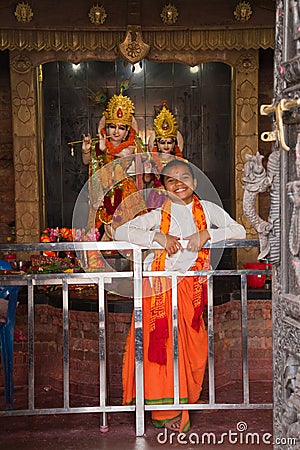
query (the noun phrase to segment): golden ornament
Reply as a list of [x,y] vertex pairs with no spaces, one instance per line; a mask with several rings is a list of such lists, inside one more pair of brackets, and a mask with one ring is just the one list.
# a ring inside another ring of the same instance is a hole
[[176,120],[171,112],[164,106],[160,112],[154,120],[153,125],[156,139],[167,138],[171,138],[175,139],[177,135],[178,127]]
[[132,117],[134,109],[134,105],[130,98],[126,96],[123,96],[122,92],[118,95],[114,95],[109,101],[106,109],[103,114],[104,114],[107,124],[113,123],[114,124],[131,126],[132,122]]

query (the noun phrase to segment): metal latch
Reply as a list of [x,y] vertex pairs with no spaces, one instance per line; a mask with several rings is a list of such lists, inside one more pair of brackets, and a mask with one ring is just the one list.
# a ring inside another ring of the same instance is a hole
[[300,106],[300,99],[286,100],[288,99],[282,99],[277,104],[265,105],[261,105],[260,112],[261,115],[267,115],[271,114],[275,112],[276,122],[276,130],[270,132],[266,131],[261,133],[261,140],[266,141],[274,141],[278,138],[280,145],[284,150],[289,151],[290,147],[286,144],[285,139],[284,133],[283,114],[284,111],[288,111],[295,107]]

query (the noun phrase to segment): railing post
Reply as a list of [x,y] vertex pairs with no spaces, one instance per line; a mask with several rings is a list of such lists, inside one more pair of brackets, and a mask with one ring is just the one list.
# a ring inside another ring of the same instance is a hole
[[62,283],[63,305],[63,361],[64,383],[63,381],[64,387],[64,408],[69,409],[69,326],[68,303],[68,284],[66,279],[63,279]]
[[209,384],[209,403],[214,405],[215,401],[215,389],[214,366],[214,332],[213,309],[213,276],[208,274],[207,279],[208,303],[208,345],[208,362]]
[[248,355],[248,333],[247,310],[247,281],[246,274],[241,274],[241,298],[242,320],[242,348],[243,362],[242,360],[243,368],[243,390],[244,404],[249,405],[249,378]]
[[29,410],[34,410],[34,290],[33,281],[31,278],[28,282],[28,406]]
[[[105,303],[104,278],[100,277],[98,280],[98,299],[99,331],[99,366],[100,388],[100,406],[104,408],[106,407],[107,397],[107,382],[106,369],[107,371],[106,362],[106,347],[107,343],[106,338]],[[100,425],[100,432],[108,432],[107,416],[107,412],[103,411],[102,416],[102,425]]]
[[141,249],[134,248],[133,252],[134,264],[133,270],[134,278],[134,313],[135,335],[135,364],[136,386],[136,436],[143,436],[145,429],[144,406],[144,388],[143,365],[143,345],[142,322],[142,253]]
[[174,378],[174,403],[179,405],[179,385],[178,362],[178,318],[177,295],[177,276],[173,274],[172,279],[172,318],[173,340],[173,356]]

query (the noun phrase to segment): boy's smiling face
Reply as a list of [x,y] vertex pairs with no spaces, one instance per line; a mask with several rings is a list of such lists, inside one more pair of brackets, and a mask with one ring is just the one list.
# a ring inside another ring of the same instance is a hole
[[170,197],[173,202],[182,203],[188,204],[192,202],[194,189],[196,188],[196,181],[193,177],[188,167],[184,165],[178,164],[168,168],[164,174],[164,185]]

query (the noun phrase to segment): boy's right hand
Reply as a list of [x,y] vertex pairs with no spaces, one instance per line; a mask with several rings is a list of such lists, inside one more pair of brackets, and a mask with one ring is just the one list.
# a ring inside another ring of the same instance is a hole
[[153,241],[154,241],[161,245],[162,247],[166,249],[168,256],[172,256],[170,255],[175,254],[180,250],[181,252],[183,249],[178,237],[171,235],[165,235],[164,233],[158,232],[156,232]]

